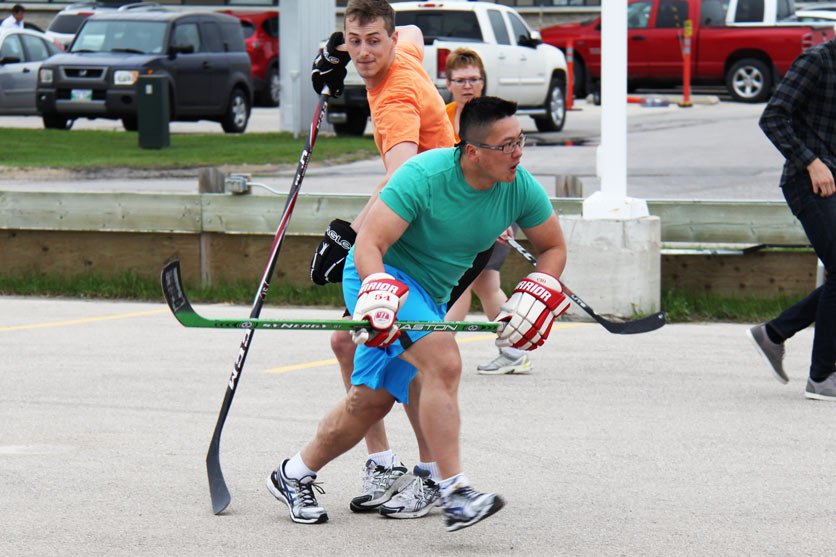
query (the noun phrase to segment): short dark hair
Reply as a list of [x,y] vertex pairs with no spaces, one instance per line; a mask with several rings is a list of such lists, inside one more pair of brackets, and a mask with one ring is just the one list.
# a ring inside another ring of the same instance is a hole
[[350,0],[347,5],[345,10],[344,19],[346,21],[353,18],[357,19],[359,24],[364,25],[370,23],[379,18],[383,20],[384,27],[390,36],[395,32],[395,14],[393,9],[386,0]]
[[489,133],[489,127],[495,122],[501,119],[512,116],[516,113],[517,103],[492,96],[473,98],[463,108],[460,117],[460,124],[459,135],[463,142],[483,142]]
[[23,12],[25,12],[25,9],[23,5],[17,4],[13,6],[12,11],[13,14],[17,14]]

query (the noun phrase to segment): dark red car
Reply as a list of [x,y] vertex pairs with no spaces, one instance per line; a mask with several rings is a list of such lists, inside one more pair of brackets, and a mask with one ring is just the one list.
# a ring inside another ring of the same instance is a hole
[[255,89],[255,99],[257,103],[266,106],[277,106],[279,102],[280,87],[279,74],[279,11],[234,11],[228,10],[223,12],[240,19],[247,50],[251,60],[253,81]]

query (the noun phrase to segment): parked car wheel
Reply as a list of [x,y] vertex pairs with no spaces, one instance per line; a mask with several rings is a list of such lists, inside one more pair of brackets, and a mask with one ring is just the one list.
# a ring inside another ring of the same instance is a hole
[[58,115],[45,115],[42,117],[44,128],[49,129],[57,129],[66,130],[71,128],[73,121],[65,117]]
[[271,67],[268,71],[266,78],[266,85],[262,92],[261,101],[264,106],[278,106],[280,101],[280,79],[278,67]]
[[123,117],[122,120],[123,127],[128,131],[138,131],[138,118],[135,116],[132,117]]
[[536,126],[539,132],[559,131],[564,127],[566,113],[565,92],[565,85],[562,79],[553,79],[550,85],[544,106],[546,113],[546,118],[534,118]]
[[768,65],[759,59],[750,58],[737,61],[729,70],[726,77],[726,85],[732,97],[737,101],[751,103],[764,102],[770,97],[772,85],[772,73]]
[[362,110],[348,110],[346,114],[347,118],[346,122],[342,123],[333,123],[334,130],[339,135],[347,135],[362,136],[365,130],[369,116],[368,113]]
[[242,89],[236,87],[231,94],[226,115],[221,123],[223,130],[227,133],[243,133],[247,126],[250,113],[250,108],[248,98]]

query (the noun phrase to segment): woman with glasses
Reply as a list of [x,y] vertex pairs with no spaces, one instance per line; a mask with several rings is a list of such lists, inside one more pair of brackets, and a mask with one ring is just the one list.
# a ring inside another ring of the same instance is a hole
[[[475,292],[481,302],[486,315],[493,320],[499,313],[501,304],[507,299],[500,286],[500,269],[510,251],[510,246],[502,240],[504,236],[513,238],[517,228],[516,224],[507,229],[494,245],[490,258],[484,269],[449,309],[447,319],[451,321],[460,321],[464,319],[471,305],[471,290]],[[449,55],[446,62],[447,86],[453,97],[453,101],[447,105],[447,112],[456,135],[456,143],[460,142],[459,131],[460,116],[463,108],[470,100],[482,96],[485,88],[485,71],[480,57],[475,51],[459,47]],[[526,373],[532,369],[527,352],[511,347],[500,348],[497,357],[490,362],[478,365],[477,370],[480,374],[497,375],[501,374]]]

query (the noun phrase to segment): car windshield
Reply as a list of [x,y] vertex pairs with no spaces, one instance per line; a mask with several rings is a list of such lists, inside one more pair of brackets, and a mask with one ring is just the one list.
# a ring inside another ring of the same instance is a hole
[[71,52],[123,52],[145,54],[159,54],[165,51],[166,22],[123,20],[112,21],[102,20],[88,20],[79,32],[71,48]]
[[56,33],[69,34],[75,34],[86,19],[90,17],[89,13],[85,14],[68,14],[56,16],[50,24],[48,30]]
[[396,12],[396,25],[416,25],[421,29],[426,44],[431,44],[433,39],[440,38],[447,38],[480,42],[484,41],[475,12],[442,10],[433,10],[419,9],[421,10]]

